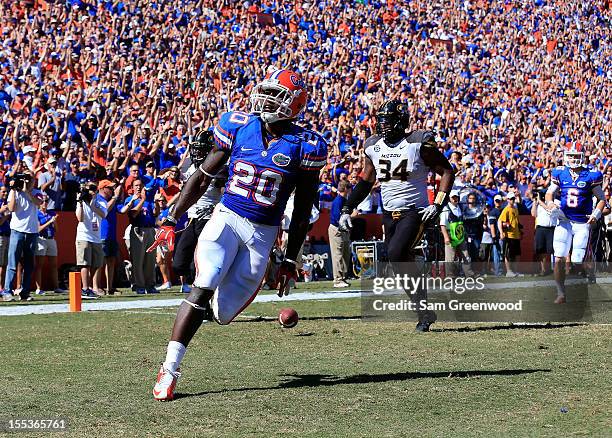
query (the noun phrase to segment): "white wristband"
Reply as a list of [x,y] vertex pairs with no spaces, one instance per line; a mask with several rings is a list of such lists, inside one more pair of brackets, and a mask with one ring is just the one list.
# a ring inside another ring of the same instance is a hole
[[297,265],[297,262],[293,260],[286,258],[285,257],[284,261],[287,262],[291,263],[295,265]]
[[593,211],[591,216],[597,220],[599,220],[602,216],[602,212],[599,208],[595,208]]
[[211,178],[215,178],[215,175],[213,175],[209,173],[203,169],[203,164],[199,166],[199,170],[207,176]]

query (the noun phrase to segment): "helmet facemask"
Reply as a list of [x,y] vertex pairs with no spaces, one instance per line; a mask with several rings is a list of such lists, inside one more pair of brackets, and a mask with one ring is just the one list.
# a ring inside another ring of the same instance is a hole
[[263,121],[267,123],[273,123],[282,120],[292,119],[292,111],[290,107],[294,99],[291,90],[279,84],[273,83],[268,81],[264,81],[254,87],[253,91],[250,96],[251,108],[251,112],[260,116]]
[[205,160],[208,154],[212,149],[214,144],[213,135],[211,131],[200,131],[196,136],[190,145],[189,152],[192,163],[198,168]]
[[405,132],[407,125],[406,121],[402,117],[395,114],[377,114],[377,120],[376,131],[378,135],[382,136],[385,142],[393,144],[398,142],[405,136]]
[[576,169],[580,168],[584,166],[584,154],[581,152],[571,151],[564,154],[564,161],[565,165],[571,169]]

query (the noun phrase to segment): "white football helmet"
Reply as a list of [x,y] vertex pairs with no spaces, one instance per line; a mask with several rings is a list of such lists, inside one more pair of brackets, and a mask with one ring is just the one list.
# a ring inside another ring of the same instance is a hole
[[571,169],[576,169],[581,168],[585,166],[585,158],[584,153],[580,144],[569,144],[566,148],[564,155],[564,164]]

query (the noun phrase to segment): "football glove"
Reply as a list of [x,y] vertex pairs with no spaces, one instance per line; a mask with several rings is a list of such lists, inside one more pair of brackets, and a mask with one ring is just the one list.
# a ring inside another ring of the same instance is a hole
[[172,252],[174,248],[175,238],[175,230],[176,222],[166,219],[162,224],[160,228],[157,230],[154,243],[147,249],[147,253],[153,252],[158,246],[163,245],[167,246],[168,251]]
[[291,279],[295,282],[297,281],[297,274],[296,263],[286,258],[281,264],[277,272],[275,281],[276,285],[277,292],[279,297],[286,295],[288,295],[291,287]]
[[339,219],[339,223],[338,228],[341,230],[350,230],[352,227],[352,222],[350,213],[349,209],[345,207],[342,211],[341,215]]
[[422,222],[426,222],[433,221],[439,216],[442,210],[442,206],[437,204],[432,204],[425,208],[422,213]]

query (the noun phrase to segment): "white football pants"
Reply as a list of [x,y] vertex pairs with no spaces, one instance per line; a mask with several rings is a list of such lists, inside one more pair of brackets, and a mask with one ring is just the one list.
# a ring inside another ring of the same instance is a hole
[[585,257],[590,235],[590,225],[586,223],[579,223],[568,221],[559,221],[558,225],[555,227],[553,244],[554,254],[555,257],[567,257],[571,251],[571,263],[582,263]]
[[214,316],[219,324],[228,324],[254,299],[258,292],[264,277],[270,253],[278,233],[278,226],[272,226],[255,223],[219,204],[200,234],[195,252],[196,277],[194,283],[195,287],[214,290],[212,305]]

